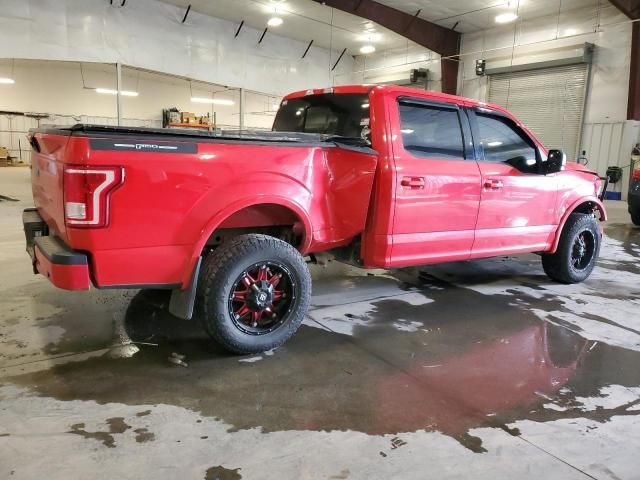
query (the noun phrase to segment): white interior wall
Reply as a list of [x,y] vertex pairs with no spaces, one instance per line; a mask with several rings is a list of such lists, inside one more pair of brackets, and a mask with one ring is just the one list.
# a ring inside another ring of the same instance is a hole
[[[351,75],[351,81],[358,83],[370,83],[374,84],[406,82],[412,69],[425,68],[429,70],[427,89],[441,91],[441,79],[440,56],[432,51],[408,41],[406,47],[386,50],[367,55],[356,56]],[[336,80],[341,81],[346,75],[337,76]]]
[[[554,15],[531,20],[520,20],[510,24],[478,32],[462,35],[459,92],[464,96],[486,102],[488,93],[488,78],[484,76],[478,77],[475,73],[475,60],[484,59],[490,68],[533,63],[567,57],[587,42],[595,45],[589,88],[586,94],[586,106],[581,147],[589,160],[589,166],[604,176],[608,166],[628,166],[631,150],[639,139],[640,129],[639,122],[626,121],[630,61],[631,25],[628,18],[610,3],[595,3],[590,7],[564,11]],[[622,193],[625,199],[628,180],[628,168],[622,181],[610,189]]]
[[[0,74],[5,71],[16,83],[8,85],[0,84],[0,110],[46,113],[58,115],[87,116],[116,118],[116,96],[95,93],[95,87],[116,89],[116,77],[115,66],[111,65],[68,62],[27,60],[0,60]],[[161,123],[163,108],[177,107],[180,111],[189,111],[198,115],[215,114],[218,125],[239,127],[239,91],[235,89],[225,91],[225,86],[190,81],[170,76],[123,67],[123,78],[122,89],[139,92],[137,97],[122,96],[123,118],[130,120],[150,120]],[[249,92],[246,96],[246,112],[266,112],[262,115],[254,114],[245,115],[246,128],[270,128],[273,120],[272,105],[281,97]],[[214,91],[217,98],[235,101],[232,106],[194,103],[190,100],[192,96],[211,97]]]
[[560,14],[531,20],[518,21],[511,24],[473,33],[463,35],[461,47],[461,71],[462,81],[459,88],[462,95],[483,101],[487,98],[487,77],[475,76],[475,60],[485,59],[489,68],[539,62],[566,56],[568,51],[589,42],[595,45],[590,89],[587,95],[587,109],[585,119],[587,123],[607,121],[622,121],[626,119],[627,98],[630,58],[631,25],[626,17],[609,3],[600,6],[595,4],[591,7],[574,10]]
[[[115,65],[91,64],[74,62],[27,60],[0,60],[0,76],[8,76],[15,80],[15,84],[0,84],[0,111],[45,114],[49,116],[38,119],[31,116],[0,114],[0,145],[10,149],[10,155],[27,160],[28,143],[26,137],[28,130],[46,124],[68,125],[78,123],[117,125],[116,96],[96,93],[95,87],[116,89]],[[193,82],[166,75],[129,68],[123,68],[123,90],[138,91],[138,97],[122,97],[123,125],[154,127],[162,127],[162,109],[174,107],[200,115],[210,114],[211,119],[215,117],[218,128],[239,129],[239,89],[225,90],[225,86]],[[273,107],[281,97],[249,91],[245,92],[245,129],[270,129],[275,115]],[[234,106],[191,103],[191,96],[211,97],[214,91],[215,97],[235,101]]]
[[107,0],[2,0],[0,11],[0,30],[3,40],[0,44],[0,58],[16,58],[79,61],[103,63],[119,63],[204,81],[278,95],[301,89],[326,86],[334,83],[333,76],[345,74],[353,70],[353,58],[344,56],[334,72],[331,68],[340,53],[312,46],[305,58],[300,58],[308,45],[303,42],[280,36],[270,30],[260,45],[258,41],[262,32],[245,26],[238,36],[234,38],[238,24],[191,11],[185,24],[181,23],[184,13],[183,9],[154,0],[137,0],[127,2],[125,7],[119,8],[120,1],[111,6]]

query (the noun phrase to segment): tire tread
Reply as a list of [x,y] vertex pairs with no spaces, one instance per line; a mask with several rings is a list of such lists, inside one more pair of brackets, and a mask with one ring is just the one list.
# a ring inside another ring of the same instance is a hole
[[[543,268],[548,277],[561,283],[568,284],[579,283],[585,280],[591,273],[598,257],[601,240],[597,221],[593,215],[582,213],[572,213],[567,220],[561,233],[560,240],[556,252],[552,254],[547,253],[542,255],[542,262]],[[578,275],[569,265],[573,245],[571,241],[577,231],[582,230],[590,225],[594,230],[596,242],[596,249],[593,260],[591,265]]]
[[[310,302],[311,281],[306,263],[298,251],[291,245],[277,238],[261,234],[245,234],[237,237],[222,245],[208,255],[204,260],[199,280],[196,301],[196,315],[207,333],[218,343],[233,353],[242,354],[256,353],[279,347],[295,333],[304,318]],[[275,338],[267,345],[258,349],[236,340],[232,335],[228,335],[225,331],[223,314],[215,312],[214,305],[219,302],[226,305],[227,299],[225,290],[218,285],[226,279],[239,258],[244,258],[254,252],[266,249],[282,250],[288,255],[288,261],[296,263],[300,271],[306,272],[306,276],[299,283],[301,302],[298,307],[299,313],[291,320],[277,330],[286,329],[286,333]]]

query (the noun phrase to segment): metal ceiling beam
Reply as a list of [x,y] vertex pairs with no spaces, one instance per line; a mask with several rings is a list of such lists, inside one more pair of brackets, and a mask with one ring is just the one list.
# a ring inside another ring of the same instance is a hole
[[382,4],[372,0],[313,0],[319,3],[370,20],[444,57],[451,57],[442,59],[442,92],[455,94],[457,89],[458,59],[461,34],[454,31],[423,19],[416,15],[412,15]]
[[[627,116],[628,120],[640,120],[640,22],[637,21],[632,24],[632,35],[631,56]],[[613,5],[632,20],[640,20],[640,0],[610,0]]]
[[640,0],[609,0],[615,6],[623,13],[631,19],[636,20],[640,18]]

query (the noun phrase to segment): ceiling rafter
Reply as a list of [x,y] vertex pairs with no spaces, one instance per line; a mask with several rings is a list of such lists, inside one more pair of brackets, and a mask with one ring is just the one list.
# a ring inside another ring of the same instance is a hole
[[616,7],[623,13],[630,18],[634,20],[640,19],[640,0],[610,0],[611,3]]
[[314,0],[314,1],[372,21],[425,47],[443,56],[456,56],[459,52],[460,33],[421,18],[417,15],[412,15],[372,0]]
[[442,92],[455,94],[457,89],[458,63],[458,58],[460,46],[461,34],[452,30],[419,17],[419,13],[412,15],[372,0],[313,0],[316,2],[372,21],[444,57],[441,62]]

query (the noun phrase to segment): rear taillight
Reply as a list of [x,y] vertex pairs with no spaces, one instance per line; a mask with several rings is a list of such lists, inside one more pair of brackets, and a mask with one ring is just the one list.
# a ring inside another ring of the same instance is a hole
[[78,227],[90,227],[94,228],[107,226],[109,222],[109,208],[110,194],[124,182],[124,171],[122,167],[96,167],[69,165],[65,165],[64,172],[64,199],[65,221],[67,226]]
[[634,165],[634,169],[632,173],[632,178],[635,180],[640,180],[640,161],[639,161]]

